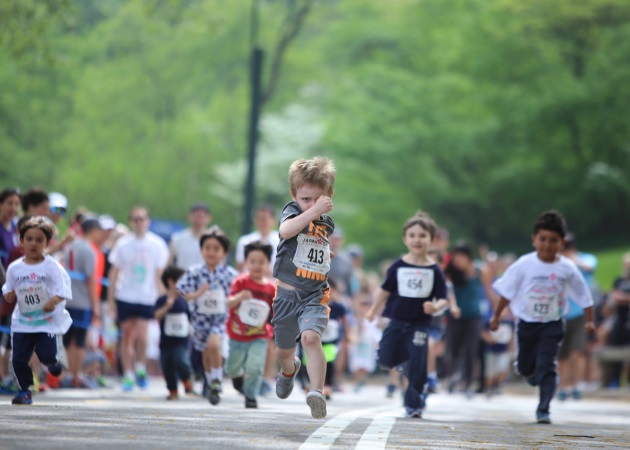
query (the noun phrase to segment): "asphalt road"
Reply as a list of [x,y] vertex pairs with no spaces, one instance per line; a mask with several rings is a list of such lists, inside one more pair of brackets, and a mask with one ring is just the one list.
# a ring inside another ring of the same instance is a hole
[[630,448],[630,400],[596,399],[552,403],[552,425],[534,424],[536,402],[535,389],[525,390],[522,395],[506,394],[489,400],[481,395],[469,400],[459,395],[437,394],[431,397],[422,419],[404,419],[400,396],[387,400],[383,386],[367,386],[358,394],[351,392],[336,394],[328,405],[328,418],[321,420],[312,419],[302,393],[297,388],[289,399],[283,401],[272,396],[259,399],[259,410],[245,409],[242,397],[232,389],[228,380],[224,385],[225,393],[220,404],[215,407],[199,396],[190,395],[173,402],[164,401],[166,390],[161,380],[155,378],[147,390],[124,393],[117,387],[95,390],[56,390],[36,395],[32,406],[11,406],[9,397],[0,397],[0,449],[83,449],[87,448],[150,449],[419,449],[472,448],[477,449]]

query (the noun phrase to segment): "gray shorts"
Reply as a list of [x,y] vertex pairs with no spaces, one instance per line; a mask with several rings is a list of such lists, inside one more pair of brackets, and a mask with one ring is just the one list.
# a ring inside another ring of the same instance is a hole
[[568,358],[573,351],[583,351],[586,349],[587,335],[585,328],[586,319],[584,315],[571,319],[565,321],[565,334],[558,353],[558,358],[563,360]]
[[274,328],[276,346],[283,349],[294,349],[302,334],[305,330],[313,330],[321,336],[328,325],[330,309],[327,305],[329,300],[328,289],[310,293],[302,291],[288,289],[278,286],[273,303],[273,315],[272,324]]

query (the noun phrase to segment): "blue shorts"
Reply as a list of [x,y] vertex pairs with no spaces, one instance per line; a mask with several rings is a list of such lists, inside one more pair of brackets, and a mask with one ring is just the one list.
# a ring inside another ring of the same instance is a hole
[[124,301],[116,300],[118,322],[120,323],[128,319],[143,319],[148,320],[153,319],[154,315],[154,306],[148,305],[129,303]]

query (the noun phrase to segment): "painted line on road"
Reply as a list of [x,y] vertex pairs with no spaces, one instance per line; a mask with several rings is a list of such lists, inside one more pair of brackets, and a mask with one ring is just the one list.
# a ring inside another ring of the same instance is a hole
[[308,439],[299,448],[299,450],[325,450],[330,448],[339,437],[345,428],[347,428],[353,421],[362,416],[372,413],[377,413],[387,409],[391,415],[392,406],[383,406],[381,407],[371,408],[359,410],[355,410],[340,414],[329,420],[323,425],[310,435]]
[[385,449],[388,438],[398,416],[391,411],[387,411],[376,416],[363,434],[359,442],[355,448],[359,450],[367,449],[372,450],[378,450]]

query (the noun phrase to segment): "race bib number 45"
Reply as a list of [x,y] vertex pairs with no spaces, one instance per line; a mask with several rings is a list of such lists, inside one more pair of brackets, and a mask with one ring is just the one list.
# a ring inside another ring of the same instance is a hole
[[242,323],[254,327],[261,327],[266,323],[271,309],[268,303],[261,300],[253,299],[242,301],[238,310],[239,317]]
[[330,251],[328,241],[321,237],[303,234],[299,234],[297,238],[297,249],[293,261],[294,265],[299,268],[325,275],[330,271]]
[[42,310],[44,306],[49,300],[48,292],[44,283],[39,283],[32,285],[18,288],[17,293],[17,297],[21,314],[22,313],[30,313]]
[[402,267],[397,270],[398,293],[401,297],[416,298],[428,298],[433,289],[434,279],[434,271],[430,269]]

